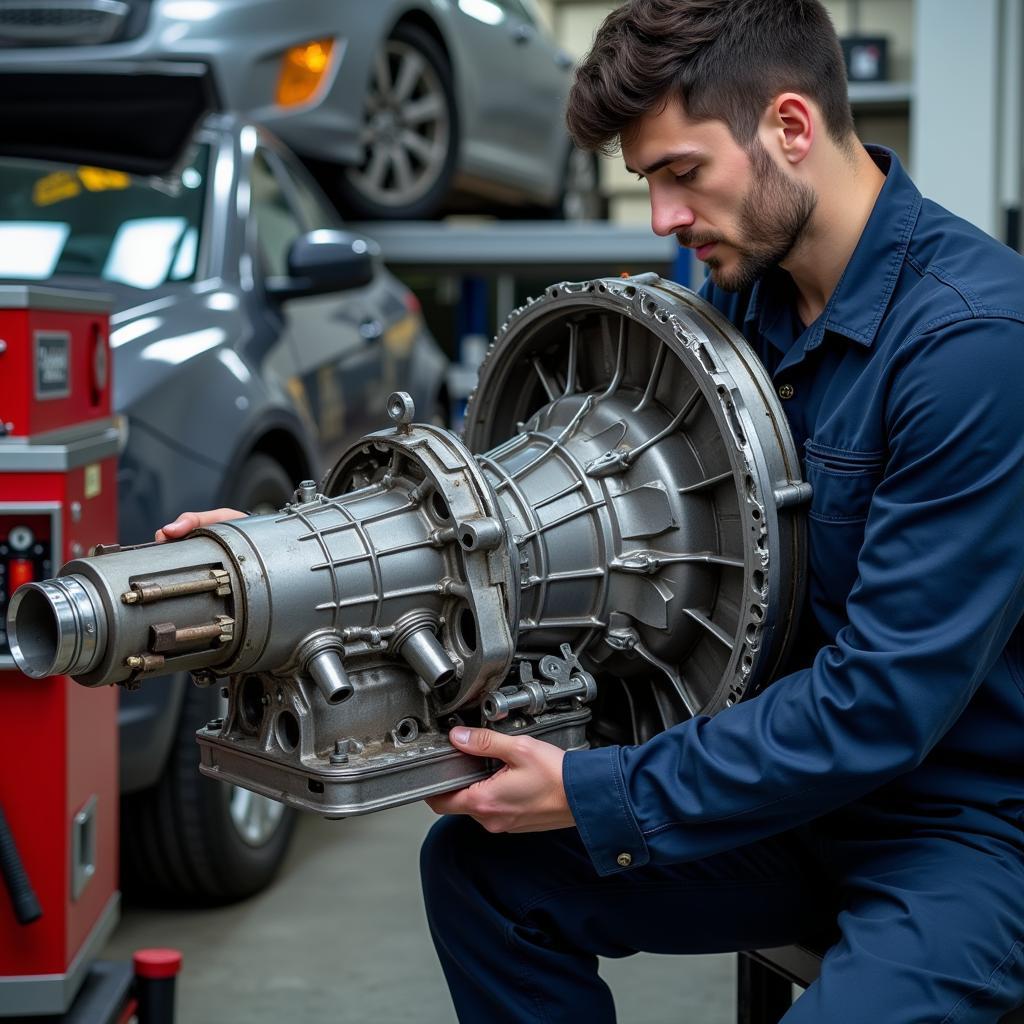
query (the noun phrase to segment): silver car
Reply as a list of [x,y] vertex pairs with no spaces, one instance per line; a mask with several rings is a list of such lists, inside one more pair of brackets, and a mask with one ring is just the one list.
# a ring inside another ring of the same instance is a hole
[[0,0],[0,64],[30,62],[40,68],[81,60],[190,61],[209,65],[221,106],[268,126],[308,163],[346,213],[369,218],[421,218],[433,216],[460,196],[480,197],[549,214],[583,219],[601,212],[595,158],[573,149],[562,121],[573,61],[552,41],[539,20],[533,0],[197,0]]

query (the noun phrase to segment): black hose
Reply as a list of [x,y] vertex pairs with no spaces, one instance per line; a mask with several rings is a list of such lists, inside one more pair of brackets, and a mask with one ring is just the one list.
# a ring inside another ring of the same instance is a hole
[[26,873],[2,808],[0,806],[0,869],[10,897],[15,916],[20,924],[26,925],[30,924],[42,916],[42,910]]

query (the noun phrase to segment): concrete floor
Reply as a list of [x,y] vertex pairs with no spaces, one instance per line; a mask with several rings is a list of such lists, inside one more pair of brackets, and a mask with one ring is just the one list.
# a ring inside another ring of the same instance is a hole
[[[123,959],[142,946],[173,946],[184,951],[184,965],[177,988],[178,1024],[303,1024],[325,1021],[348,1024],[370,1020],[391,1024],[452,1024],[454,1015],[427,930],[419,892],[417,859],[420,840],[435,816],[423,805],[419,804],[337,823],[303,814],[283,874],[270,890],[240,905],[206,911],[181,911],[128,908],[103,957]],[[621,1024],[735,1024],[734,956],[671,957],[644,955],[621,961],[604,961],[601,971],[615,992]]]

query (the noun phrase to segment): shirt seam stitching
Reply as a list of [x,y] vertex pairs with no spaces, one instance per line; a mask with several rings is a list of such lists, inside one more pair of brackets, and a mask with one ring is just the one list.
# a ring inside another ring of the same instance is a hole
[[[802,797],[820,791],[821,786],[811,786],[787,794],[781,797],[732,813],[711,818],[702,818],[700,824],[711,824],[738,819],[758,812],[770,807],[774,807],[785,803],[797,797]],[[654,835],[670,828],[678,828],[695,824],[684,819],[664,823],[641,832],[642,836]]]
[[969,1009],[978,997],[997,990],[1013,960],[1018,959],[1020,953],[1024,946],[1024,942],[1018,940],[1013,943],[1009,950],[1000,960],[993,969],[983,984],[977,986],[960,999],[943,1019],[941,1024],[952,1024],[961,1017],[963,1011]]

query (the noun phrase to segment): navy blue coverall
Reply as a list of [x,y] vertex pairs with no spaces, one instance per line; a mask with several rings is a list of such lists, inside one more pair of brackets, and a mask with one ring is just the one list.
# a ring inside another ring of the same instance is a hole
[[1024,259],[921,195],[891,152],[871,149],[887,178],[856,250],[821,316],[806,329],[796,316],[792,278],[778,267],[740,295],[705,286],[705,295],[743,331],[774,377],[814,491],[809,514],[810,586],[799,651],[788,671],[760,695],[715,717],[689,720],[638,746],[607,747],[567,754],[562,775],[578,830],[492,836],[467,818],[442,818],[424,844],[423,875],[428,918],[461,1021],[606,1022],[615,1020],[611,995],[597,974],[597,956],[748,949],[831,935],[820,979],[793,1005],[785,1024],[988,1024],[1024,1001],[1024,374]]

